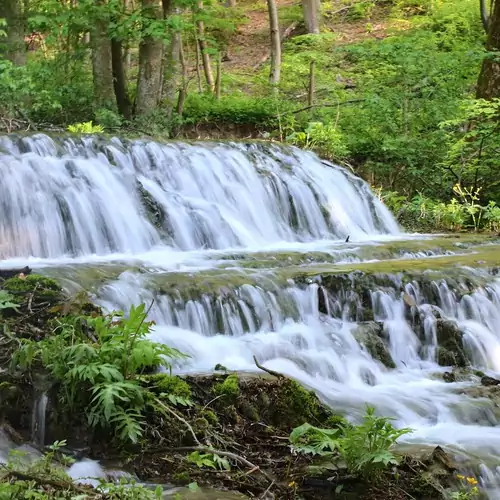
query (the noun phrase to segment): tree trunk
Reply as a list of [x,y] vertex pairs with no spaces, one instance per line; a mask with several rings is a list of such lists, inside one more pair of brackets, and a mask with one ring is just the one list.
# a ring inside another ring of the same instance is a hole
[[0,44],[4,46],[7,59],[17,66],[23,66],[26,62],[26,48],[24,39],[25,33],[25,21],[23,13],[22,4],[21,0],[0,0],[0,18],[4,18],[7,24],[5,31],[7,35],[5,39],[0,38]]
[[[92,62],[95,109],[104,108],[114,108],[115,97],[114,90],[112,66],[111,44],[107,33],[108,25],[108,21],[99,8],[96,18],[92,20],[93,28],[90,35],[90,39],[92,50]],[[99,0],[95,3],[101,7],[106,2]]]
[[226,0],[226,7],[236,7],[236,0]]
[[270,24],[271,61],[270,76],[270,84],[276,88],[280,81],[281,65],[281,47],[280,38],[279,21],[276,0],[267,0]]
[[[215,85],[213,73],[209,54],[207,51],[207,46],[205,38],[205,32],[204,23],[201,19],[197,19],[196,23],[197,29],[197,37],[202,60],[205,77],[207,84],[209,87],[210,91],[214,92]],[[202,0],[197,0],[197,14],[203,10],[203,4]]]
[[116,101],[119,113],[127,120],[131,120],[131,102],[128,93],[122,46],[121,40],[113,39],[111,40],[112,62],[112,67],[114,87],[116,97]]
[[[149,114],[155,110],[159,103],[161,98],[162,71],[163,41],[160,39],[147,36],[142,38],[139,48],[139,66],[135,112],[137,116]],[[158,20],[162,18],[162,11],[159,0],[141,0],[142,5],[143,15],[153,21]]]
[[500,18],[500,0],[494,0],[491,16],[489,22],[489,27],[486,48],[488,52],[495,52],[495,54],[487,55],[483,61],[482,68],[479,76],[477,90],[477,97],[490,100],[494,98],[500,98]]
[[479,0],[480,4],[480,11],[483,27],[486,33],[488,32],[489,18],[489,14],[487,6],[487,0]]
[[320,32],[321,17],[320,6],[320,0],[302,0],[302,6],[305,25],[308,34],[319,34]]
[[[180,83],[180,64],[181,32],[174,28],[169,30],[169,42],[165,48],[164,65],[163,86],[162,93],[166,106],[166,114],[170,119],[175,108],[177,95]],[[164,17],[167,18],[172,15],[180,15],[180,9],[173,6],[173,0],[163,0],[163,7]]]

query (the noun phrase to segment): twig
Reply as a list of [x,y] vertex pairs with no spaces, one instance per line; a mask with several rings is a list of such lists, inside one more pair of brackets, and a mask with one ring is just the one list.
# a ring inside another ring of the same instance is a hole
[[32,302],[36,291],[39,285],[39,282],[37,282],[33,291],[30,295],[29,297],[28,304],[28,310],[31,314],[33,312],[32,307]]
[[274,484],[274,480],[262,494],[259,498],[261,499],[265,499],[266,496],[269,491],[270,491]]
[[221,394],[209,401],[202,409],[203,412],[210,404],[211,404],[220,398],[224,396],[224,394]]
[[227,457],[239,462],[251,469],[260,472],[269,482],[274,484],[274,480],[269,474],[262,470],[259,466],[254,464],[245,458],[237,454],[230,452],[211,448],[200,445],[195,447],[187,447],[169,448],[168,451],[197,451],[205,453]]
[[271,375],[276,377],[280,379],[282,378],[286,378],[285,376],[277,372],[266,368],[259,363],[255,355],[254,354],[253,358],[256,366],[260,369],[266,372]]
[[187,428],[191,434],[194,440],[197,445],[202,446],[195,433],[191,425],[182,417],[169,407],[161,402],[159,399],[155,399],[155,401],[159,406],[172,415],[184,424]]

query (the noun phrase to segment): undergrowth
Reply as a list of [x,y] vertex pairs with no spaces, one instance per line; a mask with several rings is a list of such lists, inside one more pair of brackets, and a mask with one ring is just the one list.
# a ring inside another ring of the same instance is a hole
[[165,393],[155,394],[154,387],[148,387],[141,377],[145,374],[150,374],[162,369],[170,370],[172,361],[186,358],[184,354],[173,348],[146,339],[153,323],[146,320],[147,312],[144,304],[131,308],[127,316],[116,312],[103,316],[65,317],[58,319],[53,334],[40,341],[21,339],[12,359],[11,370],[33,371],[47,371],[58,386],[59,403],[62,409],[71,413],[83,408],[89,427],[112,430],[113,434],[123,443],[137,443],[144,432],[144,415],[148,408],[161,413],[165,411],[164,403],[189,405],[189,398]]

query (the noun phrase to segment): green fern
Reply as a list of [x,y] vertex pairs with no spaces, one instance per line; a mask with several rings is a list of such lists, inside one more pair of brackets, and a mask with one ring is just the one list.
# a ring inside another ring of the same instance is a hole
[[[143,372],[149,373],[162,367],[171,368],[170,361],[187,357],[177,350],[147,339],[153,323],[146,321],[147,313],[145,306],[131,307],[127,318],[121,313],[92,317],[70,317],[61,320],[53,335],[39,342],[23,339],[13,357],[12,365],[14,369],[26,369],[42,367],[50,372],[53,378],[61,385],[60,397],[70,411],[83,406],[90,427],[112,428],[118,439],[136,443],[144,431],[141,422],[146,405],[155,400],[154,394],[144,387],[140,377]],[[168,393],[167,399],[171,405],[188,406],[192,404],[188,397]]]

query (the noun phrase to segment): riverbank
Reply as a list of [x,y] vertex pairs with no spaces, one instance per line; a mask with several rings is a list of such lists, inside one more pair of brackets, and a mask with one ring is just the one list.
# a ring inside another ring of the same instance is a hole
[[[49,359],[37,358],[34,348],[45,343],[65,349],[61,334],[62,325],[75,324],[76,317],[87,326],[83,330],[88,340],[79,346],[99,348],[98,329],[104,314],[90,302],[86,294],[68,297],[55,281],[35,274],[22,275],[0,281],[0,301],[5,332],[0,338],[0,384],[2,429],[17,445],[34,440],[35,449],[48,451],[45,445],[66,439],[66,448],[76,455],[94,459],[131,474],[143,483],[184,486],[195,483],[200,487],[237,491],[251,498],[357,499],[372,500],[385,498],[401,500],[408,498],[430,499],[447,498],[448,492],[460,488],[458,465],[440,448],[430,449],[424,456],[394,455],[398,465],[388,463],[379,474],[362,475],[362,469],[353,472],[339,457],[338,451],[325,445],[321,454],[294,452],[290,433],[306,423],[325,430],[325,437],[349,424],[321,402],[315,394],[283,375],[255,366],[256,373],[235,373],[219,365],[211,375],[178,377],[167,374],[136,374],[127,380],[147,390],[148,398],[154,398],[160,411],[148,408],[138,421],[143,430],[138,440],[123,439],[110,421],[91,427],[86,418],[88,399],[76,399],[78,406],[69,408],[65,384],[49,373],[62,353],[52,349]],[[5,474],[0,482],[1,487],[19,487],[18,482],[33,483],[39,490],[54,494],[71,490],[68,480],[29,471],[22,477],[22,468]],[[33,410],[42,394],[49,398],[42,415]],[[97,388],[87,379],[89,392]],[[389,449],[385,446],[377,453],[388,453]],[[361,448],[366,445],[362,439],[356,444]],[[69,372],[73,365],[67,359]]]

